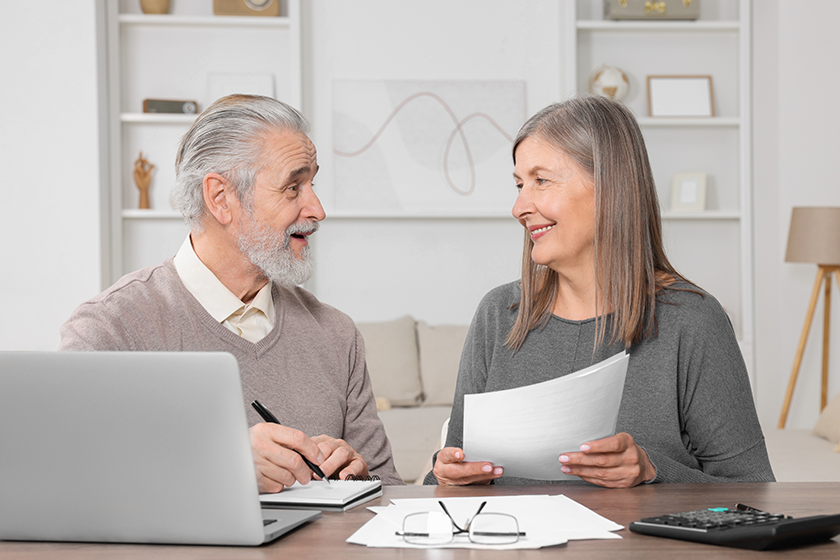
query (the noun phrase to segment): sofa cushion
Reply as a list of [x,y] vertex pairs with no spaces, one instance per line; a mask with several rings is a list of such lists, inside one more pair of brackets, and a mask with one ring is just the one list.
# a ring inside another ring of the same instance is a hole
[[414,406],[420,402],[422,395],[414,318],[405,316],[392,321],[369,323],[358,323],[357,327],[364,338],[366,351],[366,360],[373,390],[375,396],[386,399],[394,406]]
[[813,434],[828,440],[836,444],[840,444],[840,392],[828,404],[821,414],[814,428]]
[[417,333],[419,349],[420,369],[424,397],[423,406],[452,405],[461,354],[467,334],[468,327],[447,325],[431,326],[422,321],[417,323]]

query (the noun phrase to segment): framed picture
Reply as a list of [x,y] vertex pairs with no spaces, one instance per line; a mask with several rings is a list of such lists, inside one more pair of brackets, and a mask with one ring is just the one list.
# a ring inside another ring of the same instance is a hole
[[706,173],[683,173],[674,175],[672,184],[671,211],[704,211],[706,199]]
[[649,116],[654,117],[714,117],[714,109],[712,91],[712,76],[647,76]]

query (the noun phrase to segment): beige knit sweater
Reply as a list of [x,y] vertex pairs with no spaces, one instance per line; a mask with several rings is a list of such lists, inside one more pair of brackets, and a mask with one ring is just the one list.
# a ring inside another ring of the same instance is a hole
[[250,425],[262,421],[248,404],[257,398],[285,425],[299,429],[310,436],[323,434],[344,440],[366,459],[371,473],[380,476],[384,484],[403,484],[394,467],[390,445],[378,416],[366,366],[363,340],[350,317],[320,302],[309,292],[301,288],[289,289],[273,287],[276,316],[274,329],[256,344],[238,336],[213,319],[183,285],[170,258],[160,265],[139,270],[124,277],[104,292],[79,306],[61,328],[60,350],[127,351],[227,351],[235,356],[239,364],[246,409]]

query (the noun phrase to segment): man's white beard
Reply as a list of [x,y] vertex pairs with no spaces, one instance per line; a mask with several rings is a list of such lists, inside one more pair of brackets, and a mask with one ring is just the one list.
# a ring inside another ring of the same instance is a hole
[[250,213],[246,213],[246,220],[243,224],[243,229],[237,233],[237,243],[239,248],[249,259],[252,264],[261,270],[267,279],[272,282],[284,287],[292,287],[303,284],[311,275],[313,267],[310,258],[308,245],[301,250],[300,258],[296,257],[290,246],[291,235],[298,233],[314,233],[319,227],[318,222],[292,224],[282,235],[278,235],[271,227],[266,224],[255,221]]

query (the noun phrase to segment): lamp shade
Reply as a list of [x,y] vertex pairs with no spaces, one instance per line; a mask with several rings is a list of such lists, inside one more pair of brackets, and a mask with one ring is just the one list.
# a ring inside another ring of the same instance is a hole
[[785,262],[803,262],[827,265],[840,265],[840,207],[794,207],[792,213]]

